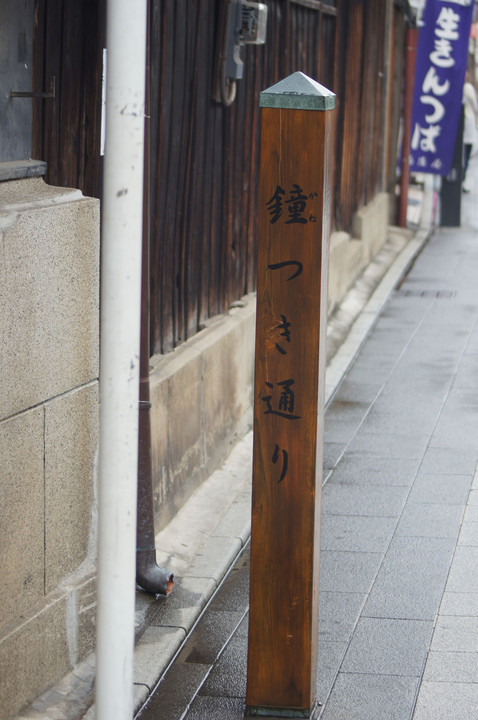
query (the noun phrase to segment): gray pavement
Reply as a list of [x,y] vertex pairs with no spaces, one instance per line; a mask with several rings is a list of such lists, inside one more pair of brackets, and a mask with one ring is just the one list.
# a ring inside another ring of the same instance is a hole
[[[478,160],[475,155],[469,169],[473,192],[463,196],[462,228],[437,229],[400,284],[370,309],[369,327],[357,328],[359,351],[332,396],[326,414],[320,586],[318,694],[321,720],[467,720],[478,716],[478,308]],[[186,639],[140,714],[141,720],[239,720],[243,719],[246,683],[248,584],[248,544],[241,524],[242,552],[226,579],[211,578],[219,587]],[[189,579],[190,588],[180,586],[176,605],[189,606],[184,594],[201,593],[202,581]],[[166,604],[162,602],[151,619],[165,631]],[[171,634],[178,629],[177,615],[171,622]],[[237,496],[247,502],[246,489]]]

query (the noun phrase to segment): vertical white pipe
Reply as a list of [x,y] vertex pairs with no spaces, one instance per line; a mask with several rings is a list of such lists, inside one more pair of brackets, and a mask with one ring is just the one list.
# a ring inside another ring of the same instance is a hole
[[97,648],[96,717],[100,720],[131,720],[133,713],[133,675],[135,583],[136,517],[140,324],[141,252],[143,184],[146,15],[146,0],[107,0],[107,40],[108,62],[106,105],[106,134],[102,220],[100,379],[100,424]]

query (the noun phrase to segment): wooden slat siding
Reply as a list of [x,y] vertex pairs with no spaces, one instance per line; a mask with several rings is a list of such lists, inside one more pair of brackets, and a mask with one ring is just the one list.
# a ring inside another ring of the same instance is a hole
[[[282,13],[283,15],[283,23],[285,30],[283,34],[283,38],[282,49],[280,55],[280,77],[283,78],[289,76],[287,70],[291,65],[291,46],[292,48],[290,25],[291,27],[291,19],[290,0],[286,0],[283,5]],[[262,91],[266,86],[260,89]]]
[[35,88],[42,89],[48,87],[52,76],[56,77],[56,98],[33,101],[33,124],[32,147],[34,156],[44,160],[48,163],[46,179],[49,183],[64,186],[79,187],[86,195],[99,196],[101,189],[101,161],[99,155],[101,119],[101,81],[102,49],[104,41],[104,1],[90,0],[80,3],[65,2],[61,0],[38,0],[35,4],[34,50],[35,56],[34,68]]
[[[196,63],[199,69],[201,59],[205,58],[205,72],[198,72],[198,88],[196,100],[194,136],[195,158],[193,170],[194,190],[191,223],[191,239],[194,261],[190,263],[189,273],[194,275],[196,284],[195,296],[188,298],[190,323],[188,325],[188,332],[191,336],[198,328],[202,327],[208,316],[207,310],[204,306],[209,280],[208,243],[204,241],[208,236],[210,224],[210,202],[203,203],[204,193],[201,182],[201,177],[211,177],[212,157],[211,136],[207,121],[207,110],[209,105],[213,73],[213,54],[208,51],[210,46],[214,44],[214,36],[210,31],[208,4],[207,0],[201,0],[198,9],[198,43]],[[195,330],[192,325],[191,320],[195,322]]]
[[389,110],[389,122],[391,126],[389,136],[389,143],[387,151],[387,161],[386,190],[394,196],[397,177],[397,163],[398,143],[400,128],[402,85],[404,69],[405,23],[401,8],[394,2],[393,11],[392,40],[392,56],[390,72],[390,78],[391,86]]
[[360,155],[360,111],[362,95],[362,60],[363,38],[363,4],[361,0],[340,0],[337,19],[339,24],[338,30],[339,34],[338,40],[343,63],[339,66],[339,76],[337,80],[337,136],[338,142],[336,155],[335,204],[336,227],[347,231],[351,229],[353,211],[357,208],[355,198]]
[[[250,173],[252,138],[253,129],[251,123],[251,115],[252,103],[247,102],[245,97],[240,114],[240,119],[238,125],[238,134],[241,145],[241,170],[239,194],[241,205],[239,229],[240,230],[239,245],[236,250],[240,257],[240,262],[238,282],[238,287],[241,294],[246,294],[248,281],[247,276],[248,269],[247,258],[249,228],[248,223],[249,216],[248,211],[250,192]],[[248,53],[246,60],[245,79],[248,88],[252,88],[254,81],[254,54]],[[231,303],[237,298],[232,297]]]
[[[222,213],[220,249],[221,265],[219,280],[219,286],[220,307],[227,308],[227,285],[232,279],[231,259],[230,255],[232,228],[232,207],[233,199],[232,176],[232,166],[234,155],[231,136],[233,134],[234,124],[237,108],[238,98],[236,98],[234,107],[228,108],[224,116],[224,151],[223,161],[224,163]],[[238,87],[238,96],[241,92],[242,87]]]
[[[58,169],[59,177],[63,178],[69,187],[78,187],[80,183],[80,177],[79,166],[81,158],[80,129],[81,111],[80,104],[80,89],[83,82],[83,63],[82,51],[84,47],[81,11],[81,3],[73,3],[66,1],[64,5],[63,29],[62,38],[61,77],[59,87],[61,100],[60,105],[59,129],[60,142],[59,165]],[[73,163],[69,156],[71,152],[75,161]],[[71,82],[71,78],[75,78],[77,82]]]
[[[319,50],[319,72],[318,76],[323,84],[337,94],[337,83],[338,79],[337,64],[338,56],[336,38],[336,17],[324,13],[321,17],[321,40]],[[337,168],[336,155],[337,157],[337,134],[336,130],[338,118],[337,109],[333,114],[331,125],[330,141],[332,149],[331,158],[330,178],[331,188],[335,188],[335,179]],[[336,230],[336,219],[335,206],[339,198],[332,191],[330,217],[331,231]]]
[[[158,307],[154,290],[152,312],[153,350],[165,352],[204,324],[207,318],[228,308],[231,302],[255,287],[255,247],[254,234],[257,180],[255,170],[257,159],[259,133],[257,108],[257,97],[260,90],[299,68],[317,78],[320,50],[320,13],[300,6],[290,9],[290,2],[269,2],[268,40],[265,48],[243,48],[242,52],[245,63],[245,78],[237,84],[237,98],[232,107],[227,108],[211,103],[201,110],[205,118],[205,130],[202,137],[204,148],[199,160],[196,149],[192,150],[183,135],[180,147],[178,187],[183,187],[182,196],[188,206],[181,210],[179,196],[175,202],[161,199],[154,212],[182,214],[178,253],[181,257],[181,270],[179,274],[180,298],[172,292],[172,336],[166,332],[167,302]],[[159,242],[171,248],[171,233],[178,237],[169,220],[161,227],[168,237],[160,238],[161,223],[154,222],[153,254],[156,266],[160,261]],[[175,150],[174,125],[184,123],[172,101],[168,134],[158,137],[160,145],[168,141]],[[158,166],[159,182],[169,184],[172,179],[172,164],[168,169]],[[181,165],[203,162],[201,177],[196,177],[195,169],[191,174]],[[198,65],[208,68],[213,59],[207,51],[201,54]],[[209,27],[216,25],[217,17],[210,13],[215,9],[207,2]],[[192,82],[187,73],[193,71],[186,62],[184,83]],[[202,252],[193,259],[196,244],[201,246]],[[209,153],[207,139],[211,127],[213,131]],[[204,247],[209,249],[209,262],[205,262]],[[197,284],[188,272],[196,271]],[[164,43],[171,43],[170,36],[164,35]],[[203,34],[201,23],[197,22],[198,33]],[[186,265],[185,252],[191,261],[191,266]],[[188,46],[194,46],[194,41],[189,35]],[[194,184],[185,191],[184,182]],[[181,328],[178,311],[182,313],[183,323]],[[198,117],[192,121],[199,130]],[[207,291],[209,296],[207,309],[205,301]],[[162,6],[168,5],[168,0],[163,0]],[[196,109],[191,105],[193,118]],[[202,177],[202,190],[198,189]],[[162,263],[167,267],[167,257]]]
[[[183,342],[187,337],[184,301],[186,275],[185,271],[186,255],[188,208],[188,195],[191,157],[190,159],[190,132],[192,95],[194,91],[192,85],[193,68],[192,63],[192,54],[194,46],[191,42],[190,35],[193,27],[196,3],[192,6],[185,0],[176,0],[176,22],[178,42],[178,50],[181,54],[183,76],[181,85],[177,84],[175,88],[182,90],[178,94],[181,98],[181,109],[178,117],[181,117],[181,135],[179,161],[178,192],[176,214],[175,272],[178,279],[175,289],[175,331],[178,342]],[[183,34],[183,25],[185,30]]]
[[[57,88],[61,88],[62,73],[61,58],[62,48],[63,2],[58,1],[51,4],[46,2],[47,11],[44,17],[45,25],[43,29],[45,37],[45,46],[48,50],[45,59],[43,84],[55,75]],[[57,91],[55,98],[48,102],[44,102],[44,123],[43,127],[41,155],[40,159],[46,160],[48,164],[45,180],[53,185],[60,185],[59,169],[60,157],[60,134],[59,130],[60,106],[60,95]]]
[[[224,122],[225,118],[223,113],[212,113],[210,122],[214,132],[212,140],[213,154],[213,160],[210,192],[211,224],[207,244],[209,248],[209,276],[210,280],[208,290],[208,318],[220,313],[220,299],[218,289],[220,285],[221,267],[221,256],[220,251],[222,208],[223,186],[223,169],[222,140]],[[205,177],[204,182],[208,182]]]
[[386,151],[387,135],[385,130],[386,114],[386,106],[387,94],[386,89],[388,66],[388,59],[386,56],[389,50],[386,24],[388,20],[388,15],[386,3],[380,3],[379,7],[380,11],[380,23],[377,27],[377,32],[379,40],[379,51],[378,56],[380,63],[380,70],[377,74],[376,105],[374,136],[375,151],[373,168],[375,177],[375,185],[369,189],[368,201],[372,200],[374,192],[380,192],[384,191],[386,187],[384,177],[384,159]]
[[106,45],[106,7],[104,1],[90,0],[88,4],[89,8],[85,19],[86,24],[84,66],[84,81],[81,101],[83,109],[82,127],[83,167],[80,174],[81,181],[79,186],[87,196],[100,197],[103,180],[103,159],[101,155],[102,76],[103,66],[103,49]]
[[[253,138],[255,130],[253,122],[254,112],[254,103],[248,101],[246,96],[242,116],[243,127],[242,140],[243,147],[242,154],[242,169],[241,192],[242,201],[241,216],[241,243],[240,247],[241,257],[241,272],[238,287],[243,294],[248,293],[251,286],[251,280],[248,276],[248,250],[250,234],[253,229],[249,224],[249,210],[250,200],[254,187],[254,177],[251,173],[251,168],[254,162],[253,153],[254,142]],[[252,98],[255,79],[255,64],[257,53],[254,53],[253,48],[249,48],[247,60],[246,73],[246,82],[249,89],[249,94]],[[254,276],[254,288],[255,286],[255,274]]]
[[[162,104],[162,96],[165,78],[159,72],[159,66],[165,62],[158,62],[157,57],[165,52],[165,45],[161,43],[162,23],[162,17],[158,3],[153,0],[150,0],[150,36],[148,40],[150,56],[150,139],[161,137],[161,122],[162,116],[159,110]],[[158,244],[151,242],[151,238],[158,236],[159,215],[155,211],[158,200],[158,193],[163,190],[158,181],[158,169],[159,159],[158,154],[162,144],[153,142],[150,155],[150,263],[152,268],[150,282],[150,303],[152,307],[160,305],[160,292],[161,270],[158,254],[159,248]],[[150,339],[154,338],[154,318],[150,315]]]
[[373,123],[371,122],[372,129],[371,142],[371,163],[367,193],[367,202],[370,202],[375,194],[383,189],[382,180],[383,143],[384,137],[384,133],[379,130],[383,127],[384,116],[383,109],[383,94],[385,71],[385,34],[384,30],[385,24],[385,3],[381,2],[372,9],[376,18],[375,26],[377,39],[375,76],[374,111]]
[[380,11],[375,0],[368,0],[364,4],[364,25],[371,31],[363,36],[363,90],[360,104],[361,112],[361,133],[359,141],[360,153],[360,159],[358,169],[359,175],[356,184],[355,207],[360,207],[366,205],[372,179],[371,175],[373,159],[375,106],[376,100],[375,92],[377,73],[379,69],[377,19]]
[[[35,0],[34,5],[33,51],[32,86],[33,90],[43,90],[44,77],[45,49],[45,35],[44,31],[45,23],[45,3],[41,0]],[[44,101],[37,99],[32,99],[32,154],[34,158],[42,158],[42,132],[44,124]]]
[[194,4],[194,11],[188,14],[188,32],[187,43],[190,68],[188,74],[191,79],[189,90],[189,111],[187,124],[188,130],[186,161],[186,181],[184,190],[182,240],[181,244],[183,255],[181,259],[183,271],[182,298],[184,337],[189,337],[197,331],[198,327],[197,317],[198,301],[198,279],[200,254],[199,249],[199,231],[202,213],[200,208],[196,203],[196,198],[200,189],[197,181],[198,169],[203,167],[203,142],[196,144],[196,134],[202,130],[201,125],[203,119],[197,111],[198,107],[200,54],[200,31],[199,22],[202,6],[201,0],[197,0]]
[[[166,219],[164,239],[167,243],[168,254],[166,258],[167,264],[165,269],[171,280],[170,288],[171,292],[172,336],[168,349],[185,339],[182,333],[181,313],[182,309],[180,291],[182,279],[181,266],[181,226],[183,218],[183,190],[185,178],[185,167],[184,158],[185,154],[186,122],[188,117],[185,113],[186,89],[189,90],[186,63],[186,40],[185,36],[186,14],[185,0],[176,0],[173,8],[174,22],[172,30],[174,45],[173,65],[169,70],[173,75],[172,98],[169,134],[172,153],[168,175],[165,178],[161,170],[160,180],[167,183],[169,190],[167,194],[165,212]],[[170,37],[165,37],[163,41],[168,42]]]
[[[161,345],[160,337],[173,337],[172,305],[172,289],[174,281],[171,265],[169,261],[170,250],[165,231],[167,219],[167,199],[170,189],[167,182],[161,178],[169,177],[173,151],[172,144],[169,140],[169,126],[172,104],[173,68],[173,42],[166,42],[166,38],[173,32],[173,7],[169,4],[165,6],[157,0],[151,0],[152,23],[151,50],[151,71],[152,75],[151,90],[152,101],[151,106],[152,121],[151,126],[151,154],[154,158],[154,175],[152,181],[151,262],[151,349],[153,353],[165,352],[166,348]],[[163,67],[171,68],[169,73],[160,72]],[[158,308],[162,309],[161,317],[158,316]],[[156,114],[158,121],[153,121]]]
[[[260,143],[259,130],[259,107],[258,103],[250,103],[250,118],[251,134],[250,161],[248,171],[249,175],[248,180],[248,208],[247,223],[248,227],[247,244],[247,269],[245,293],[251,292],[255,289],[256,271],[257,267],[256,260],[256,244],[255,240],[256,234],[257,203],[256,184],[256,170],[259,166]],[[260,84],[261,64],[261,60],[259,54],[254,57],[252,86],[254,89],[254,94],[257,98],[263,89]]]

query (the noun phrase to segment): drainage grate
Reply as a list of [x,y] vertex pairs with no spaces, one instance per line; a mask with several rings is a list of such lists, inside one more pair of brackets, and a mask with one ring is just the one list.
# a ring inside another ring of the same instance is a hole
[[455,297],[457,291],[447,290],[430,290],[408,289],[400,289],[395,292],[401,295],[407,297],[429,297],[446,299],[450,299]]

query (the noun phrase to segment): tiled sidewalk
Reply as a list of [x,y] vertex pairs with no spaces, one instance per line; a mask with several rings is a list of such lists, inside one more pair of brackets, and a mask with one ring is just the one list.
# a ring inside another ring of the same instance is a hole
[[[478,715],[478,479],[475,474],[478,456],[478,189],[476,181],[473,194],[464,198],[462,228],[437,230],[403,283],[392,294],[326,413],[325,478],[323,501],[320,591],[318,696],[321,720],[468,720]],[[244,709],[247,644],[248,559],[247,548],[208,608],[140,717],[144,720],[242,720]],[[476,157],[471,169],[477,179]]]

